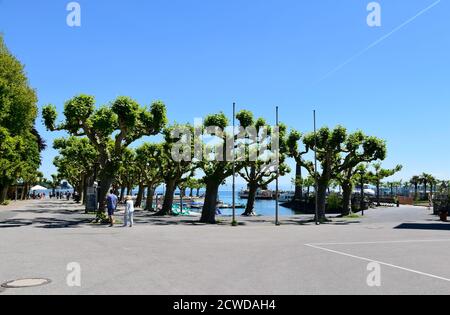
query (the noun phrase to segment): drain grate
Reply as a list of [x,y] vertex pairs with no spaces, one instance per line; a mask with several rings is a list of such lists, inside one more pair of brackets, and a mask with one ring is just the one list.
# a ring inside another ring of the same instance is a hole
[[1,285],[1,287],[6,288],[16,289],[21,288],[26,288],[42,286],[51,283],[51,280],[42,278],[30,278],[26,279],[21,279],[17,280],[9,281]]

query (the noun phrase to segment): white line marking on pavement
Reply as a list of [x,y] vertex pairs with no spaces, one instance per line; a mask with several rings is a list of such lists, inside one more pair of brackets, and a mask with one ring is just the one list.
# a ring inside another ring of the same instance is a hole
[[419,271],[387,263],[367,258],[354,255],[343,252],[338,251],[325,248],[310,244],[305,244],[305,246],[316,249],[336,254],[356,259],[368,262],[378,263],[378,264],[397,269],[413,273],[432,278],[445,281],[450,283],[450,279]]
[[365,245],[386,244],[391,244],[412,243],[418,243],[439,242],[450,242],[450,239],[432,239],[428,240],[408,240],[388,241],[383,241],[363,242],[352,242],[332,243],[319,243],[309,244],[307,245],[323,246],[332,245],[330,246],[337,245]]

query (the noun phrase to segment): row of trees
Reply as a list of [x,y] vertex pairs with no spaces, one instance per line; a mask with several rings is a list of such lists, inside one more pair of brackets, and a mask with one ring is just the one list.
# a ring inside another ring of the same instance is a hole
[[444,181],[437,180],[433,175],[425,173],[421,174],[423,175],[417,175],[412,177],[408,184],[413,186],[414,188],[414,196],[416,200],[420,199],[419,189],[421,185],[423,189],[423,193],[422,198],[426,199],[429,197],[427,196],[428,192],[432,193],[436,191],[438,185],[441,184],[446,184],[446,182]]
[[[56,124],[57,115],[55,106],[50,105],[45,107],[42,114],[48,130],[66,130],[72,135],[68,138],[55,140],[54,146],[61,154],[54,160],[61,178],[68,179],[80,193],[85,196],[85,189],[98,179],[100,183],[100,197],[99,216],[103,213],[105,208],[104,199],[109,188],[113,186],[119,190],[121,195],[129,194],[134,186],[139,187],[136,203],[140,205],[147,190],[146,209],[152,209],[153,193],[157,186],[164,183],[166,188],[161,214],[171,213],[174,197],[174,192],[178,188],[183,192],[189,189],[193,190],[206,189],[201,222],[215,223],[218,190],[225,180],[233,174],[233,170],[241,174],[248,182],[254,196],[259,185],[266,185],[275,179],[274,169],[260,159],[253,162],[239,160],[234,163],[225,159],[208,158],[212,156],[216,157],[225,154],[225,146],[221,146],[224,151],[220,152],[220,141],[223,145],[230,136],[235,138],[238,144],[238,135],[226,130],[229,122],[223,112],[205,117],[202,133],[209,128],[219,128],[210,131],[210,136],[219,140],[218,144],[211,145],[202,142],[201,153],[208,152],[205,159],[194,160],[191,152],[185,148],[180,151],[183,158],[179,160],[173,158],[173,151],[183,139],[189,149],[195,148],[195,138],[188,136],[195,134],[191,125],[167,125],[166,110],[163,102],[155,102],[149,108],[141,107],[132,99],[120,97],[109,105],[95,110],[93,96],[81,95],[70,100],[65,104],[64,111],[65,120],[61,124]],[[252,113],[242,110],[236,117],[242,128],[254,126],[257,130],[266,124],[263,119],[254,120]],[[129,146],[145,135],[154,135],[161,132],[164,137],[163,143],[145,143],[133,151]],[[246,143],[247,150],[255,150],[256,143]],[[281,162],[280,173],[287,171],[287,166]],[[253,212],[253,206],[250,202],[247,213]],[[194,179],[197,172],[201,173],[202,179]]]
[[0,34],[0,204],[4,203],[8,196],[8,192],[11,186],[20,184],[23,185],[22,196],[24,199],[31,185],[39,181],[41,175],[38,171],[41,161],[40,152],[45,149],[45,143],[36,130],[34,125],[38,110],[37,107],[37,97],[35,92],[30,86],[24,70],[24,66],[15,58],[7,48]]
[[[333,181],[337,181],[342,188],[343,198],[343,213],[347,214],[351,211],[350,206],[351,197],[355,184],[358,180],[358,176],[367,176],[366,164],[376,161],[381,161],[386,158],[387,150],[385,141],[375,137],[366,135],[360,131],[352,133],[348,133],[344,127],[339,126],[334,129],[330,129],[327,127],[322,128],[316,133],[302,134],[296,131],[292,131],[287,138],[288,155],[296,160],[296,181],[297,185],[295,199],[302,200],[301,196],[303,189],[302,170],[305,169],[311,177],[317,181],[317,192],[319,220],[325,220],[326,200],[327,192]],[[304,157],[310,152],[314,152],[320,164],[321,168],[316,170],[312,160],[308,160]],[[381,170],[381,165],[378,170],[375,170],[373,176],[377,176],[381,179],[385,170]]]
[[[57,114],[55,106],[49,105],[44,108],[43,115],[46,126],[51,131],[66,130],[72,137],[57,140],[54,145],[61,153],[55,162],[61,177],[69,180],[81,193],[97,179],[101,182],[99,214],[105,211],[104,199],[109,188],[114,185],[123,195],[136,186],[140,187],[136,203],[141,203],[147,190],[147,208],[151,209],[152,196],[156,187],[164,182],[166,189],[161,215],[171,213],[175,191],[178,187],[183,192],[188,188],[202,187],[206,189],[201,221],[205,223],[215,223],[218,188],[236,171],[248,184],[250,197],[244,214],[253,214],[255,196],[258,188],[265,187],[276,179],[277,174],[284,175],[291,171],[285,162],[288,157],[296,160],[297,196],[301,198],[303,188],[302,170],[306,170],[312,179],[317,179],[320,219],[325,219],[326,193],[331,181],[338,181],[343,189],[345,212],[349,207],[349,201],[356,179],[361,173],[361,167],[368,163],[384,160],[386,156],[386,145],[384,141],[359,131],[350,134],[342,125],[332,129],[325,127],[314,133],[303,134],[295,130],[290,131],[282,124],[274,128],[267,128],[264,118],[255,119],[251,112],[244,110],[235,115],[242,131],[251,128],[258,134],[264,131],[267,135],[264,142],[250,137],[242,138],[235,130],[228,128],[230,122],[224,113],[210,115],[205,118],[200,134],[207,134],[216,141],[208,142],[198,136],[192,125],[167,124],[166,107],[161,101],[155,102],[149,107],[144,107],[128,97],[119,97],[109,105],[96,109],[93,96],[79,95],[66,102],[64,109],[65,120],[57,124]],[[146,143],[134,150],[129,148],[138,138],[162,133],[165,140],[161,143]],[[256,155],[258,159],[226,159],[228,149],[243,150],[249,155]],[[374,169],[372,177],[377,177],[379,182],[395,170],[383,170],[379,164]],[[312,152],[316,153],[321,168],[316,170],[312,161],[305,158]],[[173,159],[174,149],[179,151],[181,159]],[[278,138],[278,148],[272,148],[274,138]],[[198,149],[206,158],[200,159],[196,155]],[[276,167],[272,162],[275,154],[279,162]],[[201,181],[194,182],[194,177],[201,177]]]

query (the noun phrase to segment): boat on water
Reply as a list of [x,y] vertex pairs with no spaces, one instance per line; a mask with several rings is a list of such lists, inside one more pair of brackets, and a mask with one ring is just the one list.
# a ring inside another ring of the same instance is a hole
[[174,214],[176,216],[199,216],[201,215],[199,212],[193,211],[188,207],[184,206],[182,210],[180,210],[180,205],[173,205],[172,210],[172,214]]
[[[231,204],[220,202],[219,203],[218,201],[217,208],[222,209],[229,209],[233,208],[233,205]],[[247,206],[244,204],[236,204],[235,207],[237,209],[243,209]]]
[[279,202],[290,202],[294,200],[295,196],[295,192],[288,191],[290,192],[282,192],[279,196]]
[[[256,193],[255,199],[258,200],[273,200],[276,198],[276,194],[274,191],[270,190],[266,190],[258,189]],[[242,199],[249,199],[249,190],[242,190],[239,194],[239,198]]]
[[[376,192],[372,187],[368,185],[364,185],[364,194],[367,196],[372,196],[372,197],[376,196]],[[356,187],[353,192],[353,194],[361,194],[361,187]]]
[[[220,209],[230,209],[234,206],[231,204],[225,203],[221,201],[220,200],[217,204],[217,208]],[[190,205],[190,207],[193,209],[202,209],[204,204],[205,203],[199,202],[195,202]],[[247,206],[244,204],[236,204],[235,207],[237,209],[243,209]]]

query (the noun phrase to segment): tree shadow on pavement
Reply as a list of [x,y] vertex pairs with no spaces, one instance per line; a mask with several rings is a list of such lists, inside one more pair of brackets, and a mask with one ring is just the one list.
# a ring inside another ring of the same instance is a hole
[[22,213],[42,214],[47,214],[64,215],[68,215],[85,214],[85,211],[83,210],[63,210],[65,209],[55,210],[53,209],[51,210],[47,208],[41,208],[43,209],[33,210],[16,210],[12,211],[15,213],[19,213],[24,214]]
[[403,223],[393,229],[401,229],[422,230],[431,230],[446,231],[450,231],[450,224],[438,223]]
[[53,218],[37,218],[29,220],[23,219],[12,219],[0,222],[0,229],[5,228],[15,228],[27,226],[35,226],[36,228],[49,229],[73,228],[77,228],[82,225],[90,223],[93,220],[91,219],[69,220]]

